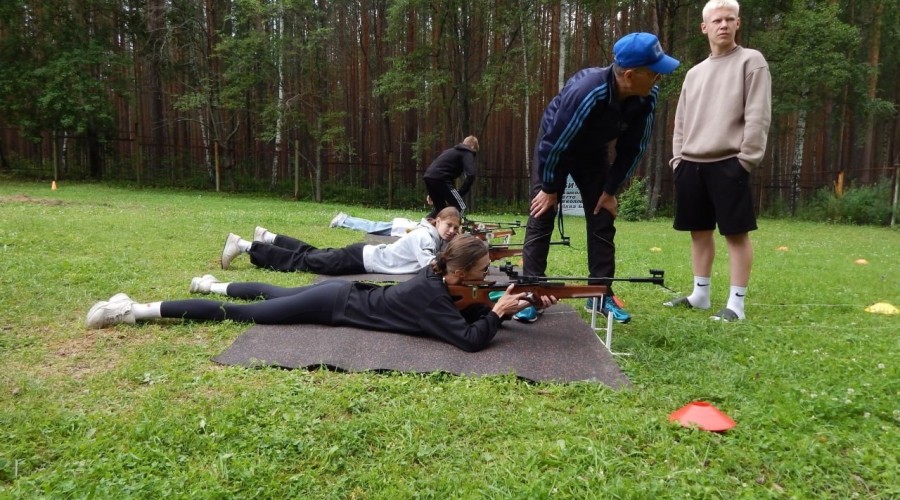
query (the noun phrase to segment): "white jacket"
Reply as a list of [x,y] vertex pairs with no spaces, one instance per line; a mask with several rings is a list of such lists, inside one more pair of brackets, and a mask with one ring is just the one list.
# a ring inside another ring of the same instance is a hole
[[417,227],[395,242],[390,244],[366,245],[363,249],[363,262],[367,273],[400,274],[410,274],[415,273],[430,264],[438,252],[442,250],[445,243],[440,237],[436,227],[423,218]]

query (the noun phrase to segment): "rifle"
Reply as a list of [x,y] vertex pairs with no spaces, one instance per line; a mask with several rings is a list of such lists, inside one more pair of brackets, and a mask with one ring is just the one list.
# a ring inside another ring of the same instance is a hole
[[[489,245],[489,256],[491,261],[502,260],[500,259],[516,256],[522,256],[524,243],[512,244],[507,243],[502,245]],[[548,243],[551,245],[561,245],[570,246],[570,242],[568,238],[567,239]],[[501,271],[505,271],[505,268],[498,266]],[[507,263],[506,266],[512,267],[512,263]],[[509,276],[508,271],[507,274]]]
[[664,277],[665,271],[660,269],[649,269],[650,277],[608,277],[596,278],[574,277],[550,277],[528,276],[520,276],[513,264],[508,262],[504,265],[497,268],[517,284],[539,283],[550,280],[557,281],[605,281],[609,282],[616,281],[638,283],[651,283],[671,291],[673,291],[664,285]]
[[508,222],[492,222],[476,221],[464,218],[461,224],[461,229],[465,232],[471,232],[475,230],[506,229],[520,228],[522,225],[520,221]]
[[518,245],[512,246],[507,244],[505,245],[491,245],[488,247],[489,257],[492,262],[506,258],[522,255],[523,247],[522,245]]
[[484,241],[496,238],[504,238],[507,244],[511,236],[515,234],[514,229],[476,229],[469,231],[469,233]]
[[608,286],[596,284],[579,285],[566,283],[568,281],[582,281],[595,280],[618,281],[641,283],[652,283],[667,289],[664,284],[664,270],[653,269],[649,270],[651,277],[605,278],[519,276],[512,264],[508,263],[497,267],[510,277],[510,281],[505,283],[490,282],[464,283],[460,285],[449,285],[448,288],[457,308],[462,310],[474,304],[482,304],[490,306],[502,296],[510,284],[515,284],[514,291],[518,293],[524,292],[529,294],[524,298],[536,306],[541,304],[539,297],[552,295],[558,299],[599,297],[608,293]]
[[[552,295],[558,299],[567,298],[576,298],[599,297],[607,293],[608,287],[604,285],[577,285],[545,281],[532,283],[516,283],[513,290],[517,293],[526,292],[525,299],[535,305],[541,305],[539,297]],[[466,283],[459,285],[448,285],[449,292],[457,308],[463,310],[474,304],[483,304],[491,307],[505,292],[508,286],[513,283],[480,282],[478,283]]]

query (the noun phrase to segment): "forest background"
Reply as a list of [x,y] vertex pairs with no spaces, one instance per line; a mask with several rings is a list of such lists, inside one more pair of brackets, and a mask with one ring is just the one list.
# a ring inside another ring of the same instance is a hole
[[[367,204],[391,208],[422,207],[421,173],[435,155],[472,133],[480,137],[479,179],[469,201],[473,209],[524,207],[531,152],[541,112],[570,75],[583,67],[609,65],[613,41],[632,31],[658,33],[665,50],[683,62],[677,73],[661,80],[661,98],[652,145],[636,174],[646,195],[648,215],[664,211],[671,202],[671,138],[675,107],[685,71],[708,56],[707,38],[699,31],[703,1],[667,0],[642,1],[336,0],[4,0],[0,5],[0,173],[21,177],[84,180],[242,192],[267,191],[299,199]],[[739,44],[762,51],[769,61],[773,80],[773,119],[766,158],[753,175],[759,212],[788,213],[823,191],[839,198],[845,187],[880,186],[880,203],[895,197],[900,158],[900,84],[900,0],[748,0],[741,3]]]

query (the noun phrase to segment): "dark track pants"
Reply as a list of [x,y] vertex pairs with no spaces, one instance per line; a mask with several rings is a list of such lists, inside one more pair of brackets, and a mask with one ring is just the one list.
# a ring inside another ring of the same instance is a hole
[[[594,161],[589,167],[573,168],[571,174],[580,192],[585,213],[587,236],[587,254],[589,278],[615,277],[615,250],[614,239],[616,232],[613,215],[605,210],[594,216],[593,211],[601,195],[606,175],[606,167],[599,168]],[[550,210],[538,218],[530,217],[527,222],[523,250],[523,276],[545,276],[548,258],[558,206],[556,210]],[[532,169],[532,199],[541,189],[541,180],[536,167]],[[593,283],[610,285],[609,281],[597,280]],[[558,193],[560,201],[563,193]]]
[[253,242],[249,252],[251,263],[258,267],[284,272],[304,271],[327,275],[341,275],[362,274],[366,272],[363,260],[363,243],[353,244],[343,248],[333,248],[319,249],[303,241],[282,235],[278,235],[272,244]]
[[463,217],[467,207],[462,197],[457,190],[454,184],[439,180],[426,178],[424,181],[427,191],[433,203],[432,209],[427,218],[434,219],[440,211],[448,206],[452,206],[457,208]]

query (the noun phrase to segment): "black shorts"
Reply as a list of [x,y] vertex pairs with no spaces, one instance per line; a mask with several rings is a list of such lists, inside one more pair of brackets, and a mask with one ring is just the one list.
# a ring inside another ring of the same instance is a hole
[[683,160],[679,164],[673,174],[675,189],[675,214],[673,227],[677,230],[688,231],[714,230],[718,224],[719,233],[726,236],[741,234],[757,229],[749,172],[743,168],[735,156],[729,159],[710,163],[701,163]]

